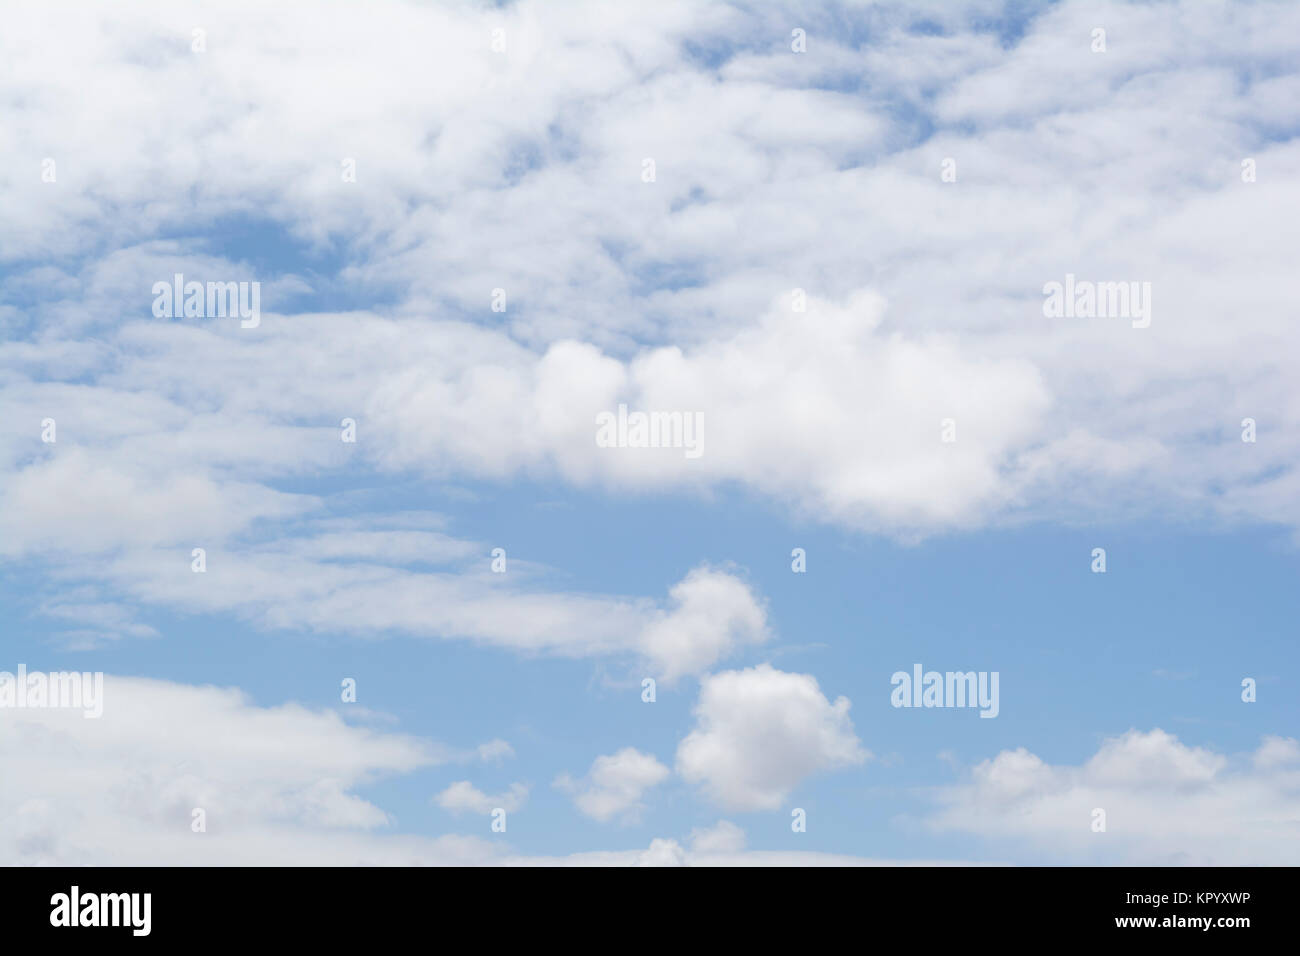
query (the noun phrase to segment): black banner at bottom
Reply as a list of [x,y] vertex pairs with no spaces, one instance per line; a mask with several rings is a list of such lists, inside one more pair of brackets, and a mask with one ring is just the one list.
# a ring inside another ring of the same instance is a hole
[[380,943],[431,930],[430,944],[451,943],[467,930],[487,931],[493,944],[516,934],[536,942],[565,940],[604,947],[638,940],[714,936],[733,944],[752,940],[771,945],[784,936],[806,943],[847,932],[864,941],[902,932],[921,947],[940,942],[1006,942],[1130,937],[1141,943],[1226,946],[1293,934],[1295,869],[1285,868],[905,868],[626,870],[618,873],[577,868],[543,872],[537,869],[117,868],[12,868],[2,871],[5,935],[10,942],[75,936],[78,945],[143,941]]

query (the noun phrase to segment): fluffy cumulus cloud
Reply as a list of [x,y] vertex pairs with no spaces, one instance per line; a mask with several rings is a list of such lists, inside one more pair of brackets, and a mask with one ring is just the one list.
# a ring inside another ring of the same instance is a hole
[[845,696],[829,701],[812,675],[783,672],[767,664],[703,677],[695,710],[696,726],[678,745],[676,767],[684,779],[700,786],[706,796],[723,807],[738,810],[770,810],[779,808],[799,782],[816,772],[860,764],[867,758],[849,718],[850,702]]
[[696,569],[671,589],[670,596],[674,605],[660,613],[646,625],[639,638],[639,647],[650,668],[670,683],[685,673],[699,673],[711,667],[738,649],[763,642],[768,636],[765,610],[747,585],[735,575],[702,566]]
[[[1251,755],[1228,755],[1185,744],[1158,728],[1147,733],[1134,730],[1105,741],[1093,756],[1079,766],[1052,765],[1023,748],[1004,752],[973,767],[966,781],[938,792],[940,807],[926,822],[932,829],[976,834],[1006,848],[1018,848],[1027,860],[1042,862],[1119,863],[1139,865],[1233,865],[1293,863],[1300,807],[1300,744],[1292,738],[1267,737]],[[1104,832],[1094,828],[1098,810],[1104,811]]]
[[647,791],[663,782],[672,772],[651,755],[627,746],[614,754],[598,756],[584,779],[576,780],[566,774],[559,775],[554,783],[556,787],[572,795],[575,805],[583,814],[602,822],[618,817],[633,822],[644,805],[642,799]]
[[[1050,406],[1050,395],[1036,366],[1026,361],[965,354],[954,337],[937,333],[915,338],[881,330],[886,306],[877,294],[853,293],[843,303],[811,298],[795,313],[789,295],[761,310],[750,327],[688,346],[645,349],[623,362],[582,343],[564,341],[512,367],[470,366],[442,386],[426,374],[388,381],[371,412],[383,430],[386,461],[408,466],[447,460],[461,461],[485,474],[547,464],[576,483],[643,488],[674,486],[688,489],[739,481],[821,517],[860,526],[927,527],[966,523],[1005,502],[1023,462],[1019,459]],[[671,448],[597,447],[597,418],[622,406],[631,414],[655,412],[695,416],[696,428]],[[960,441],[941,441],[944,419],[960,420]],[[491,430],[471,433],[462,423],[492,421]]]

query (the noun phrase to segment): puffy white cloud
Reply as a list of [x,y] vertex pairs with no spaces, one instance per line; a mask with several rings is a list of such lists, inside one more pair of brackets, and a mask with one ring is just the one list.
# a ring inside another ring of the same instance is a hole
[[[1030,859],[1039,863],[1086,862],[1143,865],[1241,865],[1293,863],[1297,818],[1300,813],[1300,747],[1295,740],[1269,736],[1249,758],[1237,758],[1181,743],[1176,737],[1158,729],[1147,732],[1133,730],[1105,741],[1096,754],[1080,766],[1051,765],[1023,748],[1002,753],[973,767],[968,780],[936,792],[941,807],[926,820],[933,830],[971,832],[1020,849]],[[1094,809],[1105,810],[1105,832],[1093,832]]]
[[638,855],[633,865],[640,867],[673,867],[686,865],[686,855],[676,840],[656,838],[651,843],[648,849]]
[[706,670],[741,647],[764,642],[768,636],[766,612],[746,583],[731,574],[705,567],[695,569],[671,589],[672,606],[646,625],[639,638],[639,647],[652,671],[670,683],[683,674],[696,674]]
[[526,785],[518,782],[512,784],[506,792],[496,795],[487,794],[479,790],[468,781],[456,781],[435,796],[434,800],[437,805],[453,813],[469,812],[479,814],[490,814],[498,807],[510,814],[522,808],[526,801],[529,789]]
[[710,799],[729,809],[744,810],[777,809],[804,778],[817,772],[860,764],[868,757],[855,733],[849,717],[850,701],[842,696],[831,702],[825,697],[813,675],[783,672],[767,665],[703,677],[694,713],[698,725],[678,744],[676,768],[686,781],[699,784]]
[[[690,346],[647,349],[623,363],[580,343],[560,342],[534,361],[464,368],[442,385],[426,373],[387,381],[375,411],[390,462],[419,467],[425,461],[459,460],[483,475],[548,463],[575,482],[646,488],[676,485],[685,489],[740,481],[816,515],[861,527],[907,528],[970,523],[989,509],[1002,506],[1014,481],[1015,451],[1034,435],[1051,401],[1038,369],[1023,360],[970,357],[951,336],[907,337],[880,329],[886,306],[878,296],[862,292],[841,305],[812,298],[805,312],[791,313],[789,300],[771,305],[750,328]],[[596,418],[623,405],[631,412],[675,412],[702,417],[700,456],[687,458],[686,448],[597,447]],[[941,442],[942,421],[959,420],[959,441]],[[471,431],[466,422],[489,424]]]
[[644,806],[642,799],[646,791],[660,784],[672,773],[652,755],[643,753],[629,746],[609,755],[601,755],[596,758],[585,778],[576,780],[567,774],[561,774],[555,781],[555,787],[572,795],[576,806],[584,814],[602,822],[618,817],[626,821],[634,821]]

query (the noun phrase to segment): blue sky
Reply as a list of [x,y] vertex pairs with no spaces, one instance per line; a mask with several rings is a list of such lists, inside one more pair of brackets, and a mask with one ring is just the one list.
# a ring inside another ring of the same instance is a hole
[[[27,863],[1293,863],[1300,794],[1296,652],[1300,414],[1292,374],[1297,125],[1296,12],[1285,5],[927,4],[375,5],[309,21],[287,5],[128,6],[118,20],[79,4],[67,37],[47,10],[20,8],[30,50],[8,50],[1,124],[15,131],[0,241],[0,616],[6,670],[105,672],[105,714],[0,709],[0,750],[16,767],[0,861]],[[618,407],[702,415],[704,451],[598,446],[593,416]],[[999,710],[892,707],[891,676],[913,668],[999,674]],[[1150,327],[1121,316],[1048,317],[1042,287],[1065,277],[1152,285]],[[151,288],[178,273],[197,281],[260,283],[260,317],[157,318]]]

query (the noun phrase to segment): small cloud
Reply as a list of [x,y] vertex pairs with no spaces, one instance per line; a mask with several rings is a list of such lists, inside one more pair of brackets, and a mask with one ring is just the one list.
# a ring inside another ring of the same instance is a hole
[[690,840],[692,853],[732,853],[744,850],[746,843],[746,836],[743,829],[730,821],[723,819],[710,828],[696,828],[691,831]]
[[453,783],[445,790],[434,797],[434,802],[443,809],[453,813],[469,812],[481,814],[489,814],[499,807],[511,814],[521,808],[526,801],[529,789],[524,783],[513,783],[507,793],[496,795],[487,794],[479,790],[468,781],[459,781]]
[[675,840],[656,838],[652,842],[649,848],[638,856],[634,865],[645,867],[661,867],[682,866],[686,865],[686,858],[684,850]]
[[583,814],[603,822],[620,815],[627,822],[634,821],[643,807],[641,799],[645,792],[670,776],[670,770],[651,755],[642,753],[628,746],[614,754],[597,757],[585,779],[577,781],[567,774],[560,774],[553,783],[556,788],[573,796],[575,805]]
[[515,752],[510,744],[503,739],[497,738],[477,746],[477,757],[484,762],[500,764],[503,760],[515,757]]

